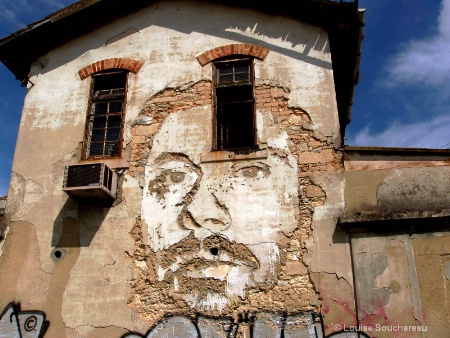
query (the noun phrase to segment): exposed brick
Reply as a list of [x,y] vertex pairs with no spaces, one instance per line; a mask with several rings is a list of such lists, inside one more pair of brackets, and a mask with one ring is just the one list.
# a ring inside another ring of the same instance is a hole
[[135,68],[135,73],[139,72],[139,71],[143,65],[145,63],[141,60],[140,59],[137,63],[136,67]]
[[259,57],[261,60],[265,59],[265,58],[269,52],[269,49],[263,48],[260,53],[259,56]]
[[238,55],[245,55],[252,56],[259,59],[264,59],[267,55],[270,50],[261,46],[250,44],[231,44],[223,46],[216,47],[197,56],[197,60],[202,66],[214,60],[225,56]]
[[223,47],[225,54],[225,55],[229,56],[227,55],[232,55],[233,53],[233,49],[232,45],[225,45],[227,46],[223,46]]
[[135,69],[137,65],[137,61],[135,60],[131,60],[131,64],[129,70],[134,72]]
[[112,58],[111,60],[110,58],[111,67],[112,69],[116,69],[119,68],[120,63],[120,59],[116,58]]
[[83,68],[79,70],[78,73],[81,79],[83,79],[87,77],[87,76],[84,70],[86,69]]
[[94,73],[92,66],[93,65],[88,65],[87,68],[89,76],[90,75]]
[[206,58],[204,54],[202,54],[198,56],[197,57],[198,62],[202,65],[202,66],[208,63],[209,60]]
[[159,128],[160,124],[159,123],[155,123],[147,126],[136,126],[134,129],[135,135],[140,136],[149,136],[154,134]]
[[146,139],[145,140],[145,136],[141,135],[142,136],[136,136],[133,138],[133,142],[134,144],[145,143]]
[[92,74],[98,72],[109,69],[125,69],[135,73],[139,71],[142,66],[144,62],[140,60],[136,60],[128,58],[112,58],[100,60],[80,69],[78,72],[81,78],[83,79]]
[[218,48],[214,48],[216,49],[214,50],[216,54],[219,58],[225,56],[224,52],[223,51],[222,47],[216,47]]

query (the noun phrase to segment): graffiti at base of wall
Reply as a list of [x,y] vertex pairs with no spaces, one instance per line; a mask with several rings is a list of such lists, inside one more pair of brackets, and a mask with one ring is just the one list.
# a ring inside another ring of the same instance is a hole
[[[324,338],[321,317],[311,312],[304,312],[292,315],[288,315],[276,313],[261,312],[253,315],[247,315],[241,318],[237,323],[231,318],[213,318],[200,316],[194,320],[190,318],[182,316],[178,316],[168,317],[162,320],[144,335],[134,333],[126,334],[122,338],[204,338],[226,338],[245,337],[256,338],[260,337],[271,338],[296,338],[300,337],[309,338]],[[365,333],[357,331],[333,332],[328,338],[370,338]]]
[[45,320],[45,313],[40,311],[20,311],[20,306],[17,304],[10,303],[3,311],[0,317],[0,338],[38,338],[43,337],[49,325],[49,322]]
[[231,318],[211,318],[203,316],[199,316],[196,320],[181,316],[168,317],[161,321],[144,336],[134,333],[123,336],[123,338],[145,338],[168,337],[177,338],[186,337],[199,338],[203,337],[218,338],[251,337],[265,337],[269,338],[282,337],[288,338],[293,337],[323,337],[323,332],[320,318],[314,314],[306,312],[287,316],[282,314],[262,312],[254,315],[248,315],[240,317],[237,323]]
[[[133,333],[126,334],[121,338],[200,338],[204,337],[213,338],[234,338],[238,336],[244,337],[289,338],[299,337],[312,338],[320,338],[324,337],[322,326],[321,317],[311,312],[306,312],[290,315],[275,313],[262,312],[255,314],[247,314],[239,318],[237,322],[230,317],[212,318],[199,315],[195,320],[185,316],[176,316],[166,317],[153,327],[144,335]],[[11,302],[3,311],[0,317],[0,338],[43,338],[49,326],[45,313],[41,311],[20,311],[20,305]],[[361,332],[350,332],[336,332],[327,337],[342,338],[365,338],[369,336]]]

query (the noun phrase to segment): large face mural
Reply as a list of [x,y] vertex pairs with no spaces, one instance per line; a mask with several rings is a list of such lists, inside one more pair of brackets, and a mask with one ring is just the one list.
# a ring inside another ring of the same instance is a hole
[[297,201],[298,190],[296,161],[288,150],[286,133],[280,129],[270,113],[257,112],[257,123],[259,150],[243,154],[235,154],[224,152],[211,152],[211,118],[200,109],[169,114],[155,137],[145,170],[142,212],[144,242],[152,248],[157,279],[197,311],[204,313],[215,311],[220,313],[244,299],[251,288],[265,288],[276,284],[277,268],[280,260],[279,241],[297,227]]

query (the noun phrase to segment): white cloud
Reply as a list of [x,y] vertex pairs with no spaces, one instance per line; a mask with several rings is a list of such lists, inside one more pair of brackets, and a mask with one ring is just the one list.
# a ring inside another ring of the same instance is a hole
[[383,131],[377,132],[372,132],[368,126],[356,133],[354,137],[350,137],[346,143],[355,146],[371,146],[394,147],[423,148],[439,148],[445,146],[445,148],[450,148],[450,114],[443,116],[438,116],[428,121],[405,124],[395,123]]
[[438,28],[438,34],[428,39],[412,41],[404,46],[404,50],[395,56],[388,66],[389,83],[392,85],[405,84],[421,84],[437,86],[443,84],[447,85],[450,80],[450,0],[442,0],[440,15],[437,20]]

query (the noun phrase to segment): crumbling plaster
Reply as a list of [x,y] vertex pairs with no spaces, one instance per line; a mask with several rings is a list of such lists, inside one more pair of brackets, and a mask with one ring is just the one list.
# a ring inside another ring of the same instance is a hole
[[448,209],[450,205],[448,198],[450,191],[448,180],[450,173],[450,169],[437,164],[436,166],[363,170],[346,171],[346,185],[345,192],[346,214],[351,214],[369,212],[385,213],[396,212],[417,212],[422,211],[433,212],[437,212]]
[[[132,16],[122,18],[86,36],[77,39],[50,52],[33,65],[23,113],[13,169],[14,188],[8,201],[14,223],[25,222],[36,237],[33,249],[40,261],[29,267],[32,275],[36,273],[45,276],[39,287],[50,290],[48,301],[58,305],[62,317],[53,327],[75,337],[94,335],[95,327],[114,326],[145,332],[144,326],[155,323],[164,313],[152,313],[136,296],[153,290],[140,275],[149,268],[146,262],[149,255],[143,247],[140,218],[143,178],[143,169],[154,134],[162,128],[164,114],[172,113],[175,119],[181,106],[155,116],[148,113],[154,98],[181,87],[181,93],[201,83],[211,91],[211,64],[201,67],[195,58],[200,53],[216,46],[232,43],[254,43],[269,48],[270,52],[264,61],[255,60],[255,87],[262,92],[268,91],[270,106],[256,106],[261,111],[270,112],[273,120],[263,122],[279,126],[282,137],[271,138],[263,128],[257,129],[261,145],[291,150],[290,165],[297,166],[300,208],[297,215],[298,227],[293,231],[287,231],[280,256],[283,265],[276,268],[282,282],[269,292],[262,289],[251,295],[243,308],[297,311],[301,309],[321,312],[321,300],[333,283],[328,283],[321,290],[320,278],[310,279],[307,272],[312,271],[326,279],[329,274],[345,280],[346,296],[337,300],[352,310],[349,252],[344,246],[345,236],[341,234],[342,243],[336,243],[332,234],[342,207],[343,191],[342,159],[339,152],[340,138],[331,60],[326,34],[322,29],[281,17],[276,20],[265,14],[250,11],[245,13],[231,7],[224,11],[207,4],[165,1],[151,6]],[[138,74],[129,74],[128,82],[124,153],[131,166],[123,175],[119,201],[111,208],[98,208],[75,203],[62,192],[63,166],[79,162],[77,151],[83,138],[90,79],[80,80],[77,70],[96,61],[116,57],[128,57],[145,61]],[[183,301],[164,304],[167,313],[185,311],[190,313]],[[65,247],[68,253],[61,261],[55,262],[50,255],[55,246]],[[211,114],[211,101],[196,104],[196,114]],[[330,265],[319,256],[324,252],[337,258],[341,264]],[[18,298],[32,299],[25,293],[11,290],[10,294]],[[339,307],[327,309],[331,318],[339,318]],[[38,296],[43,293],[32,285],[27,291]],[[205,152],[210,150],[210,143],[199,139]],[[159,299],[155,296],[148,304],[158,305]],[[140,313],[146,321],[134,315],[134,310]],[[56,280],[64,280],[63,287],[57,284]],[[200,163],[200,154],[192,160]]]
[[[386,235],[371,233],[365,233],[353,234],[351,239],[356,286],[355,286],[359,320],[361,326],[376,328],[393,326],[399,324],[414,327],[420,327],[426,333],[410,331],[398,332],[396,336],[401,337],[436,337],[445,336],[449,330],[448,315],[448,279],[446,279],[444,270],[449,258],[449,236],[448,232],[434,233],[401,233]],[[392,332],[379,330],[377,337],[392,337]]]

